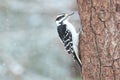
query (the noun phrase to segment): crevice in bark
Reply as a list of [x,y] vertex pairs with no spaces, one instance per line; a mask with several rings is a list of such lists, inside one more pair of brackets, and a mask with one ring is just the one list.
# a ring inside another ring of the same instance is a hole
[[115,71],[113,67],[113,63],[111,66],[102,66],[105,67],[112,68],[114,78],[113,76],[113,80],[116,80],[115,75]]
[[112,66],[111,67],[113,71],[114,80],[116,80],[115,73],[114,66],[113,68],[114,64],[114,59],[112,62]]
[[[114,80],[116,80],[116,76],[115,76],[115,70],[114,70],[114,58],[112,62],[113,78],[114,78]],[[113,11],[111,10],[112,9],[112,1],[110,0],[110,11]],[[110,12],[110,20],[113,16],[111,15],[111,12]],[[115,51],[113,52],[114,53]],[[115,49],[114,49],[115,50]]]
[[112,68],[113,72],[114,80],[116,80],[115,73],[114,66],[113,68],[114,64],[114,59],[112,63]]
[[108,66],[108,65],[102,67],[108,67],[112,68],[113,74],[113,80],[117,80],[116,77],[115,71],[114,64],[115,61],[120,60],[120,58],[115,59],[111,60],[112,64]]
[[99,61],[99,80],[101,80],[101,62],[99,53],[98,48],[97,35],[92,26],[92,16],[93,12],[92,9],[95,9],[93,5],[93,1],[91,0],[90,15],[90,25],[92,32],[94,36],[95,41],[95,45],[97,57]]

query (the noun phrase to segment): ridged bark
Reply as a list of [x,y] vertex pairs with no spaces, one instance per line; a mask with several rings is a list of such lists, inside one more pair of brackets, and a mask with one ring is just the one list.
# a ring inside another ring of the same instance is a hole
[[80,36],[80,53],[82,61],[82,76],[83,80],[120,80],[120,0],[77,0],[79,13],[81,22],[83,28],[83,32]]

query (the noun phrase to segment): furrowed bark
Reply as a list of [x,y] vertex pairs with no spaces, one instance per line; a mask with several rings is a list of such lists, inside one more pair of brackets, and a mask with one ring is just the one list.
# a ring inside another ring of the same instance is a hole
[[77,0],[78,5],[78,9],[82,26],[83,28],[83,32],[80,36],[80,53],[82,61],[82,76],[83,80],[120,80],[120,0]]

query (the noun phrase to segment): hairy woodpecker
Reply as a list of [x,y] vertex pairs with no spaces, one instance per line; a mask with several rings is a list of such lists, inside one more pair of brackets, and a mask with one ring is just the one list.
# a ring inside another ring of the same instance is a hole
[[79,57],[78,47],[79,41],[79,34],[80,32],[77,33],[74,26],[68,21],[69,17],[75,13],[68,14],[64,13],[62,14],[61,14],[56,17],[56,21],[58,34],[60,38],[64,44],[64,46],[68,53],[73,55],[74,58],[80,66],[81,68],[82,66],[82,65],[81,61]]

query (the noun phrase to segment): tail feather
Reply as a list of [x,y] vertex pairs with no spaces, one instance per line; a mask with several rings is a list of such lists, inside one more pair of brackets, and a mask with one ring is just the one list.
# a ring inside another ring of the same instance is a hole
[[74,58],[81,68],[82,68],[82,65],[81,60],[79,60],[75,54],[74,52],[73,55]]

